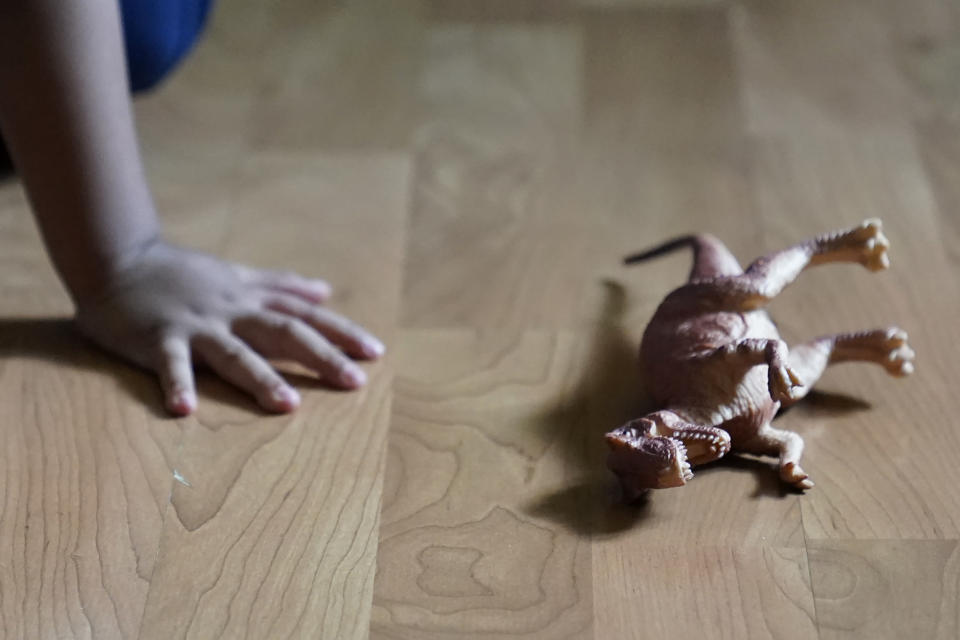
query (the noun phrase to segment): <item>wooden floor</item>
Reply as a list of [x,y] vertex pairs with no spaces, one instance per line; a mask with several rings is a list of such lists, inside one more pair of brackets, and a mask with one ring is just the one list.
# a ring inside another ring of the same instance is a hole
[[[339,286],[334,305],[379,332],[391,349],[361,394],[332,393],[300,377],[304,406],[292,416],[268,417],[228,386],[203,377],[200,411],[188,420],[166,418],[154,380],[84,345],[69,328],[70,307],[47,261],[17,183],[0,184],[0,636],[7,638],[357,638],[434,640],[444,638],[937,638],[960,638],[960,359],[960,8],[946,0],[751,0],[740,2],[621,0],[389,0],[345,2],[221,0],[208,37],[170,83],[136,107],[150,177],[171,238],[230,258],[322,276]],[[780,419],[806,438],[805,466],[818,486],[804,495],[783,491],[770,460],[740,458],[701,471],[688,487],[658,492],[642,508],[622,506],[604,463],[602,433],[648,406],[633,363],[639,336],[661,297],[685,278],[691,257],[682,253],[627,271],[619,257],[684,231],[711,231],[743,259],[870,217],[882,217],[892,245],[889,273],[835,265],[811,271],[771,306],[786,338],[893,324],[907,328],[919,357],[914,377],[891,379],[879,367],[847,366],[829,371],[816,395]]]

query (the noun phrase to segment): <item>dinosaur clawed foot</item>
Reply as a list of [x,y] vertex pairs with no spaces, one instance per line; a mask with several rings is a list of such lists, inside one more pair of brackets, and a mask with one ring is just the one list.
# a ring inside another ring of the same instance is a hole
[[837,346],[841,360],[855,360],[872,361],[882,365],[890,375],[901,377],[909,375],[914,371],[914,352],[907,342],[908,337],[906,332],[896,327],[890,327],[851,335],[843,338]]
[[807,473],[795,462],[787,462],[780,467],[780,476],[783,481],[801,490],[808,490],[815,486],[813,481],[809,477]]
[[804,387],[802,381],[792,369],[785,364],[770,364],[768,371],[768,382],[770,395],[773,400],[780,402],[790,402],[798,399],[803,396]]
[[880,271],[889,268],[890,262],[887,253],[890,243],[882,231],[882,222],[878,219],[868,219],[856,227],[832,237],[828,240],[829,251],[845,254],[854,261],[858,262],[871,271]]
[[905,331],[894,327],[885,331],[883,344],[879,347],[886,357],[882,363],[890,374],[899,377],[910,375],[914,370],[913,360],[916,354],[907,343],[907,335]]
[[862,242],[861,255],[861,264],[871,271],[879,271],[889,268],[890,263],[887,251],[889,247],[889,241],[883,233],[880,219],[871,219],[866,221],[854,232],[858,242]]

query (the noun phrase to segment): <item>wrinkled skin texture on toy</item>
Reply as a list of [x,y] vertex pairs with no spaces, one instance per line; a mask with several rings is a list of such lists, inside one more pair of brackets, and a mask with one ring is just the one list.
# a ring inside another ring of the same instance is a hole
[[636,499],[649,489],[682,486],[694,476],[690,467],[711,462],[732,451],[779,457],[779,471],[782,481],[801,490],[815,486],[799,464],[804,442],[796,433],[772,427],[771,422],[777,411],[798,401],[807,394],[829,364],[848,361],[871,362],[882,365],[894,377],[912,373],[914,353],[907,344],[907,333],[895,327],[825,336],[788,348],[763,307],[809,267],[833,262],[857,262],[872,271],[887,269],[887,243],[879,220],[869,220],[854,228],[821,236],[757,259],[744,270],[719,239],[704,235],[686,236],[626,259],[628,263],[639,262],[689,245],[694,251],[694,265],[687,283],[666,296],[646,329],[640,349],[641,366],[654,401],[663,409],[623,425],[606,435],[610,451],[607,465],[619,476],[626,500]]

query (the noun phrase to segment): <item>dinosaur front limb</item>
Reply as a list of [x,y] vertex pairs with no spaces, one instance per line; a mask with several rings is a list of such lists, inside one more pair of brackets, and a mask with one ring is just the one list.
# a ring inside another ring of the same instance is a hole
[[721,360],[724,364],[739,368],[746,368],[764,364],[768,366],[768,385],[771,398],[782,403],[790,403],[795,399],[802,381],[791,367],[787,344],[783,340],[760,338],[747,338],[723,346],[701,357],[708,359]]
[[766,424],[755,436],[738,448],[738,450],[761,455],[779,455],[779,463],[780,477],[784,482],[804,490],[812,488],[814,483],[798,464],[802,454],[804,443],[801,437],[793,432],[774,428]]
[[913,372],[914,351],[907,345],[907,333],[896,327],[820,337],[792,348],[789,354],[789,366],[799,377],[802,383],[791,399],[784,401],[784,406],[789,406],[807,394],[828,365],[843,362],[871,362],[882,365],[891,375],[900,377],[908,375]]

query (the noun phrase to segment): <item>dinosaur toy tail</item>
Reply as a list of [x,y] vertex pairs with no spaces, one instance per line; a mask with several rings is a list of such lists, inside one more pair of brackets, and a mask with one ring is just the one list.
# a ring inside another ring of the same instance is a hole
[[743,270],[738,262],[722,242],[710,235],[702,234],[681,236],[641,252],[627,256],[624,260],[624,264],[629,265],[649,260],[685,247],[692,247],[694,254],[694,263],[690,276],[690,280],[742,274]]
[[685,235],[671,240],[646,250],[628,256],[624,258],[624,264],[629,265],[649,260],[688,246],[694,246],[697,241],[697,236],[689,235]]

